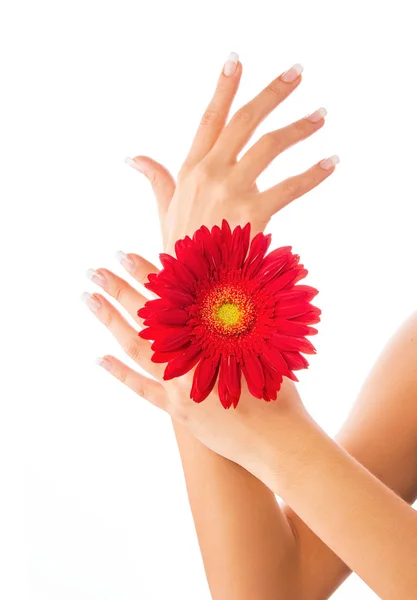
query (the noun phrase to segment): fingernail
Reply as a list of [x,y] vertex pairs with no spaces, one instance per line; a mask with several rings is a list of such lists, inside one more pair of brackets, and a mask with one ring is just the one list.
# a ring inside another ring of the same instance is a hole
[[340,162],[340,158],[336,155],[334,155],[321,161],[319,164],[321,167],[327,170],[331,169],[335,165]]
[[127,157],[124,162],[136,170],[142,173],[144,173],[144,171],[142,167],[139,162],[129,157]]
[[130,259],[129,259],[125,253],[121,251],[117,251],[115,254],[116,259],[128,270],[130,271],[134,269],[135,265],[135,263]]
[[310,114],[306,115],[306,119],[314,123],[317,122],[327,115],[327,110],[323,107],[322,107]]
[[95,359],[96,364],[100,365],[102,367],[108,371],[111,371],[111,368],[112,366],[110,361],[104,358],[100,357],[99,357]]
[[228,57],[224,65],[223,71],[224,75],[229,76],[233,75],[235,73],[239,59],[239,55],[235,52],[231,52]]
[[292,82],[296,80],[303,70],[303,66],[300,64],[295,64],[288,70],[281,75],[281,79],[285,82]]
[[83,292],[82,296],[81,294],[81,299],[93,312],[97,312],[101,305],[100,301],[98,299],[88,292]]
[[106,278],[102,275],[98,273],[94,270],[89,268],[86,272],[87,277],[92,281],[102,287],[105,287],[106,283]]

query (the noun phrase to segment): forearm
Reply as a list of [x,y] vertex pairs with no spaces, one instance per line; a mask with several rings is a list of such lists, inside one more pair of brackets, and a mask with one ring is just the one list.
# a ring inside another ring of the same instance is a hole
[[381,598],[406,600],[414,598],[417,587],[417,516],[415,511],[330,438],[308,415],[300,415],[279,443],[279,450],[274,439],[270,444],[266,461],[267,467],[263,478],[274,491],[279,494],[306,525],[378,594]]
[[295,542],[291,529],[273,493],[261,482],[237,464],[224,458],[208,449],[191,435],[185,428],[175,423],[174,427],[183,466],[189,499],[207,577],[213,600],[254,600],[276,600],[287,598],[297,599],[297,587],[299,582]]

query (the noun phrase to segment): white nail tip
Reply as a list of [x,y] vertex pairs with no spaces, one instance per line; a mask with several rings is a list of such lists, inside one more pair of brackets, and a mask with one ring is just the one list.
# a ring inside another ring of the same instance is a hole
[[340,161],[340,159],[338,155],[332,155],[329,159],[332,163],[334,165],[338,164]]
[[127,257],[125,253],[121,251],[117,251],[115,254],[116,259],[117,259],[121,264],[123,260],[127,260]]
[[91,280],[93,280],[93,277],[98,275],[94,269],[88,269],[86,272],[86,276]]
[[231,52],[228,57],[224,65],[223,72],[226,76],[230,76],[234,74],[235,73],[237,64],[239,60],[239,56],[236,52]]
[[237,64],[239,60],[239,56],[237,53],[233,52],[231,52],[228,57],[226,62],[233,62],[233,63]]
[[83,302],[87,304],[87,303],[91,298],[91,294],[87,292],[83,292],[80,297],[80,298]]
[[126,268],[131,269],[133,269],[135,265],[134,261],[128,258],[128,257],[125,253],[121,251],[117,251],[115,254],[116,259]]

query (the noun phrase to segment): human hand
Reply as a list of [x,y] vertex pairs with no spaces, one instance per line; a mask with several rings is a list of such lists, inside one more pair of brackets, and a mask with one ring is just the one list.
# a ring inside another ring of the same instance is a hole
[[[252,235],[264,230],[272,215],[295,199],[303,195],[326,179],[334,170],[334,166],[339,160],[337,155],[320,161],[303,173],[290,177],[262,192],[257,189],[256,180],[276,156],[296,143],[312,135],[324,125],[325,109],[321,109],[283,128],[264,134],[238,161],[237,157],[266,116],[293,92],[301,82],[302,65],[297,65],[274,80],[252,100],[240,108],[226,126],[227,118],[240,81],[243,66],[232,52],[233,61],[228,61],[229,67],[234,66],[235,72],[228,76],[221,72],[215,92],[204,113],[189,152],[178,174],[177,184],[166,168],[149,157],[140,155],[126,161],[150,180],[157,199],[165,251],[172,252],[176,240],[192,234],[203,224],[209,228],[225,219],[230,223],[231,228],[250,222]],[[284,81],[292,76],[293,81]]]
[[[244,381],[242,381],[242,391],[238,407],[232,411],[223,410],[216,390],[201,404],[194,403],[189,396],[192,378],[192,373],[170,381],[163,381],[164,365],[152,362],[151,358],[153,353],[149,342],[140,338],[135,328],[130,325],[113,305],[102,295],[84,293],[84,299],[91,310],[109,330],[129,357],[152,377],[144,375],[135,371],[113,356],[106,355],[97,362],[141,397],[170,414],[174,421],[186,427],[190,433],[209,448],[244,467],[268,485],[269,472],[265,470],[264,456],[270,451],[270,440],[281,436],[283,440],[286,432],[296,420],[308,418],[308,414],[292,381],[284,378],[277,402],[266,402],[255,398],[250,394]],[[143,327],[143,321],[137,314],[138,309],[145,305],[147,298],[124,280],[105,268],[87,272],[89,277],[120,304],[132,317],[139,327]],[[157,273],[158,269],[143,258],[135,254],[122,255],[118,257],[132,276],[142,285],[147,279],[148,273]]]

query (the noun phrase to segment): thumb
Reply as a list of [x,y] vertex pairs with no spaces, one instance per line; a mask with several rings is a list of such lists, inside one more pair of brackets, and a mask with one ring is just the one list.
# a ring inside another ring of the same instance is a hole
[[158,205],[159,212],[163,214],[165,213],[167,209],[175,190],[176,184],[175,180],[168,170],[161,164],[149,157],[140,155],[133,158],[126,158],[125,161],[131,167],[145,175],[151,183]]

